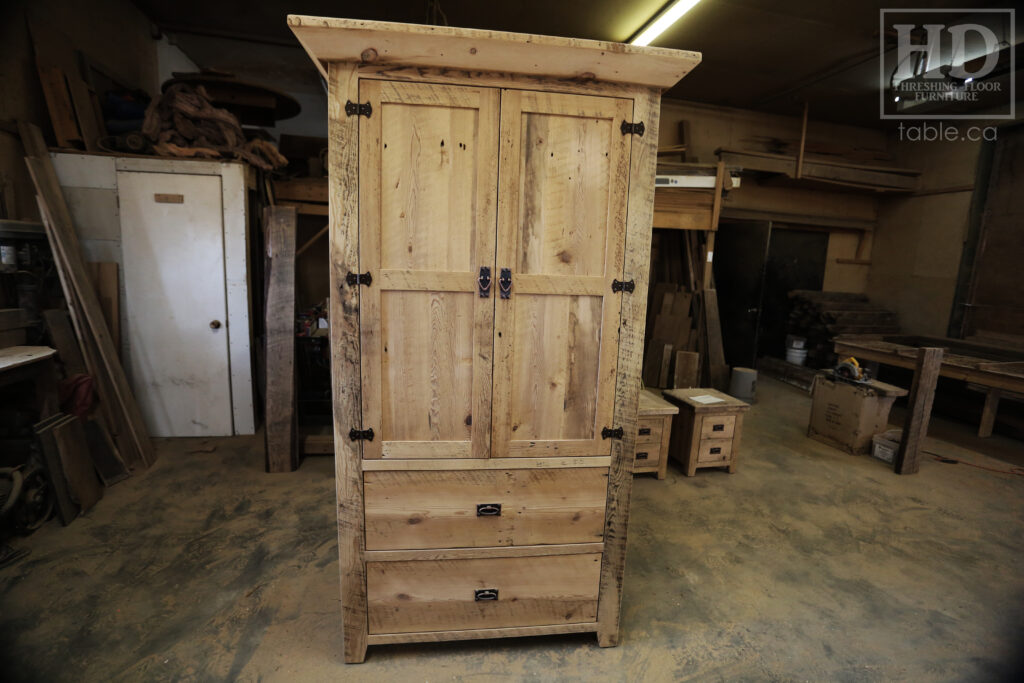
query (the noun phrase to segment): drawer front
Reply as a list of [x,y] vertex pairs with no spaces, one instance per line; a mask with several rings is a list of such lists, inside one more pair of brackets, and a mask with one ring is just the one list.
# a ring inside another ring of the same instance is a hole
[[662,431],[664,422],[663,418],[640,418],[638,421],[638,433],[636,441],[637,444],[644,444],[651,443],[660,444]]
[[600,552],[587,554],[537,557],[381,562],[368,562],[366,566],[369,633],[403,633],[596,622],[601,558]]
[[634,469],[639,468],[655,468],[659,465],[662,455],[660,451],[660,443],[658,444],[638,444],[636,448],[636,452],[634,460]]
[[735,415],[710,415],[702,417],[701,438],[722,439],[731,439],[734,432],[736,417]]
[[702,439],[699,444],[697,460],[698,464],[708,464],[718,462],[727,462],[731,459],[732,443],[732,439]]
[[366,548],[370,550],[395,550],[579,543],[602,541],[609,469],[593,468],[433,471],[369,471],[364,473]]

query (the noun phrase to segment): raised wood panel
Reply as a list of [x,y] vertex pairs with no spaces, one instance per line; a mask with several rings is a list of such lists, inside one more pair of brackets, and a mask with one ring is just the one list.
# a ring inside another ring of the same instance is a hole
[[[541,469],[499,470],[365,472],[364,480],[367,550],[385,550],[583,543],[600,541],[603,533],[607,468]],[[477,516],[477,504],[501,505],[501,515]]]
[[[367,563],[367,588],[369,632],[373,634],[445,631],[449,630],[515,627],[594,622],[597,616],[598,594],[601,553],[559,556]],[[475,590],[492,589],[497,591],[497,600],[475,601]]]
[[502,97],[497,266],[512,270],[511,298],[497,301],[495,316],[495,357],[492,443],[495,457],[562,453],[574,455],[609,455],[610,443],[600,438],[601,427],[611,426],[615,371],[615,346],[621,294],[612,294],[611,281],[622,276],[630,138],[617,129],[631,115],[631,102],[623,99],[504,90]]
[[733,435],[736,419],[736,415],[713,415],[703,417],[701,424],[701,438],[724,439],[731,439]]
[[477,274],[481,266],[495,267],[495,192],[497,178],[498,93],[495,89],[371,81],[360,81],[360,101],[370,103],[374,115],[360,118],[360,269],[375,278],[373,284],[360,290],[360,329],[362,344],[363,428],[375,429],[375,440],[363,442],[363,457],[434,458],[487,457],[489,451],[491,370],[494,300],[477,296]]

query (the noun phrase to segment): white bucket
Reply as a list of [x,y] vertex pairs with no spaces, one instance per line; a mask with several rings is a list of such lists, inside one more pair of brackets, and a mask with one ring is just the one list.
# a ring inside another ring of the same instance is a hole
[[735,367],[732,370],[729,393],[732,396],[746,402],[751,403],[755,400],[757,372],[751,368]]
[[802,366],[805,364],[808,353],[806,349],[790,348],[786,348],[786,361],[792,364]]

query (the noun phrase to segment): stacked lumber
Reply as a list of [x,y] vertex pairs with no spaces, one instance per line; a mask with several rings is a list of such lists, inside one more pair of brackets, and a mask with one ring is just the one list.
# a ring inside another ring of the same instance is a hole
[[241,159],[258,168],[265,170],[286,166],[288,162],[271,142],[259,139],[247,140],[236,116],[227,110],[213,106],[204,86],[194,86],[184,83],[176,83],[165,90],[161,97],[154,99],[147,110],[142,130],[143,134],[151,141],[156,152],[163,155],[183,157],[218,158],[224,157]]
[[[146,468],[156,459],[147,429],[124,372],[98,297],[66,202],[41,132],[35,125],[19,123],[19,130],[26,153],[26,160],[37,194],[37,200],[68,308],[76,342],[87,372],[93,378],[99,397],[99,413],[103,428],[111,437],[117,451],[117,458],[130,469]],[[50,329],[55,341],[60,336],[67,341],[69,334],[55,335]],[[68,350],[67,357],[76,356],[74,350]]]
[[[684,369],[693,363],[684,359],[692,349],[692,331],[693,322],[691,314],[692,294],[673,283],[656,283],[652,289],[651,307],[648,319],[650,331],[646,342],[642,376],[645,386],[659,388],[678,388],[675,383],[677,368],[686,378],[691,371]],[[685,354],[682,363],[676,361],[679,354]]]
[[789,334],[805,338],[807,351],[807,366],[814,368],[826,368],[835,366],[837,358],[833,350],[834,337],[841,334],[898,334],[900,330],[895,313],[870,302],[867,296],[860,293],[795,290],[789,293],[791,304],[788,326]]

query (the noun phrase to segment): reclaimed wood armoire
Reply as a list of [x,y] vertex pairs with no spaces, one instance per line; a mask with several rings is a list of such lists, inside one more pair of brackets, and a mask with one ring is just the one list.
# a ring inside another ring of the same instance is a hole
[[699,53],[591,41],[430,26],[291,16],[289,24],[329,84],[331,351],[345,661],[362,662],[367,645],[596,631],[600,646],[617,644],[645,318],[660,96],[699,62]]

